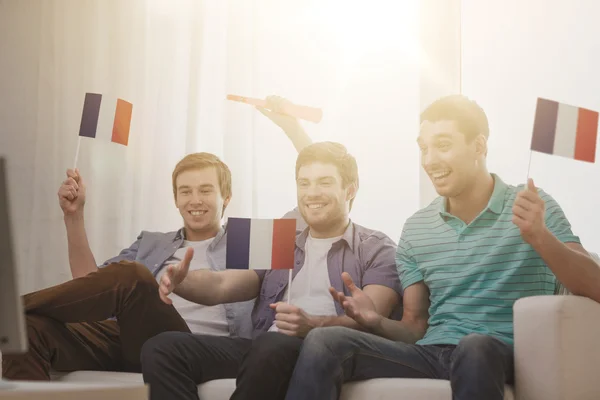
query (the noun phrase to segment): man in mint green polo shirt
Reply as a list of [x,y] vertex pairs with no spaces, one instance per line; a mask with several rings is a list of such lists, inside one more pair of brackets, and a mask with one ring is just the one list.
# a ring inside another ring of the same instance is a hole
[[315,329],[306,337],[287,392],[286,400],[303,400],[338,399],[343,382],[388,377],[450,379],[454,399],[465,400],[476,399],[499,400],[504,398],[504,383],[513,383],[513,303],[521,297],[554,294],[559,281],[573,293],[600,301],[600,268],[581,245],[559,205],[551,196],[536,188],[532,180],[521,186],[506,185],[497,175],[489,173],[486,166],[488,123],[486,115],[477,104],[462,96],[456,95],[438,99],[422,113],[419,139],[423,167],[430,177],[440,197],[406,221],[397,251],[396,262],[403,289],[404,314],[401,321],[392,321],[377,314],[371,301],[354,284],[348,276],[343,276],[351,297],[332,290],[332,294],[343,306],[346,313],[364,327],[365,332],[337,327]]

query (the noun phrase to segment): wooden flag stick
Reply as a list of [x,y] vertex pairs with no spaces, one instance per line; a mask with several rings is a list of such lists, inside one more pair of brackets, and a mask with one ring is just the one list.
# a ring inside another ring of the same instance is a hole
[[[282,113],[305,120],[316,123],[320,122],[323,114],[321,109],[313,107],[291,104],[287,104],[281,109]],[[256,98],[252,98],[229,94],[226,99],[266,108],[267,104],[266,100]]]
[[81,136],[78,136],[78,140],[76,149],[76,153],[73,167],[74,171],[76,169],[79,156],[80,147],[81,141]]
[[288,288],[288,294],[287,303],[290,304],[291,304],[291,299],[292,281],[292,275],[293,269],[289,269]]
[[531,150],[530,149],[530,154],[528,167],[527,174],[527,178],[526,182],[528,182],[530,173],[531,162],[532,156],[533,151]]

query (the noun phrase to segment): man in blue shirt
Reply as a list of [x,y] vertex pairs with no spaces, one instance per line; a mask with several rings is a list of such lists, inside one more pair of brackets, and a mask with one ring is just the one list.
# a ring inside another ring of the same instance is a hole
[[[172,180],[174,199],[183,220],[183,228],[173,232],[141,232],[136,241],[117,256],[98,266],[88,243],[84,222],[84,208],[86,197],[86,186],[79,171],[70,170],[58,193],[67,232],[69,261],[74,280],[24,296],[30,349],[26,355],[5,356],[2,363],[3,376],[10,379],[39,380],[50,380],[50,371],[100,370],[140,372],[140,350],[145,341],[161,332],[176,331],[222,336],[251,337],[252,331],[251,315],[253,300],[207,307],[192,303],[182,298],[174,298],[174,305],[166,305],[158,296],[158,282],[167,265],[180,263],[189,247],[195,250],[195,256],[191,262],[191,269],[221,270],[225,268],[226,241],[221,223],[223,213],[232,196],[230,169],[215,155],[207,153],[189,154],[178,163],[173,172]],[[264,111],[268,117],[282,127],[297,148],[303,147],[310,141],[296,120]],[[298,218],[298,226],[305,226],[298,212],[294,210],[285,217]],[[283,99],[269,98],[270,107],[275,108]]]
[[343,277],[352,296],[332,290],[332,294],[344,307],[346,314],[359,323],[367,332],[336,327],[315,329],[306,338],[287,392],[286,400],[321,400],[338,399],[343,382],[376,378],[425,378],[450,380],[454,400],[500,400],[504,398],[504,384],[513,382],[513,327],[512,306],[517,299],[528,296],[554,294],[559,281],[574,294],[600,301],[600,268],[582,246],[556,201],[534,185],[533,181],[517,187],[505,184],[497,175],[489,173],[486,166],[488,122],[484,112],[477,104],[462,96],[449,96],[436,101],[422,113],[420,134],[417,141],[421,150],[422,162],[440,197],[406,221],[396,255],[396,263],[404,294],[403,298],[404,314],[401,321],[393,321],[378,314],[371,302],[347,275]]

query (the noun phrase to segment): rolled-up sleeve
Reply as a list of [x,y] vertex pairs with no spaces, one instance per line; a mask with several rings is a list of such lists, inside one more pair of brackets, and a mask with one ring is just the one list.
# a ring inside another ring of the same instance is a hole
[[580,238],[573,233],[572,230],[571,225],[560,206],[553,197],[541,190],[538,191],[539,195],[545,203],[545,221],[548,228],[552,234],[564,243],[577,243],[581,244]]
[[410,244],[405,239],[404,232],[402,233],[396,252],[396,258],[395,260],[397,271],[403,290],[416,283],[424,280],[423,276],[414,259],[410,254]]
[[395,261],[396,247],[395,243],[388,237],[384,235],[373,235],[365,240],[361,245],[363,246],[363,252],[366,262],[366,268],[363,274],[362,281],[363,288],[368,285],[375,284],[385,286],[391,288],[401,295],[403,291],[401,287],[396,269]]

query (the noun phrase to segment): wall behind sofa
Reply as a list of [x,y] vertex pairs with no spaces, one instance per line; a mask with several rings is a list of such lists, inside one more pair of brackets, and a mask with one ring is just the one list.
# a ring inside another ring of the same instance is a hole
[[[526,182],[530,153],[529,149],[537,96],[544,97],[598,111],[600,106],[600,28],[598,17],[600,13],[600,2],[589,0],[507,0],[500,2],[488,0],[462,0],[462,83],[463,93],[478,101],[487,113],[490,121],[489,166],[492,172],[496,172],[508,183],[517,184]],[[600,252],[600,214],[597,210],[600,199],[600,160],[594,164],[534,153],[531,159],[531,176],[537,185],[557,199],[572,224],[574,232],[580,236],[585,247],[591,251]],[[598,146],[596,158],[600,157]]]
[[281,130],[250,106],[224,100],[227,93],[261,97],[277,93],[295,102],[324,108],[324,118],[320,124],[303,123],[314,141],[331,140],[343,142],[358,159],[361,185],[351,216],[358,223],[383,231],[397,242],[404,221],[418,208],[418,148],[414,142],[418,128],[419,93],[418,46],[418,4],[416,0],[393,3],[381,1],[370,3],[343,0],[287,2],[277,0],[219,1],[178,0],[82,1],[72,0],[0,1],[0,154],[9,156],[10,197],[14,208],[15,236],[23,293],[70,280],[64,224],[56,193],[66,170],[73,163],[84,92],[97,92],[131,101],[134,106],[129,147],[109,143],[110,130],[100,128],[96,140],[83,140],[78,165],[88,183],[86,226],[95,260],[100,263],[131,244],[141,230],[174,230],[181,227],[181,219],[173,203],[170,175],[175,164],[186,152],[209,151],[221,156],[232,168],[234,196],[227,210],[228,216],[279,217],[296,204],[294,169],[296,151]]

